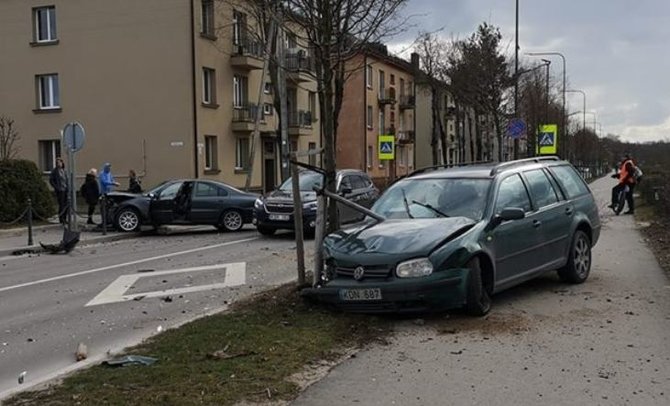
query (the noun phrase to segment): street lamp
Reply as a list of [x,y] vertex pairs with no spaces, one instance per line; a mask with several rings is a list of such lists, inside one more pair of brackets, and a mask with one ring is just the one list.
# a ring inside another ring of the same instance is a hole
[[569,117],[576,114],[583,114],[585,118],[586,113],[593,116],[593,130],[595,133],[596,129],[596,112],[591,111],[587,111],[581,110],[583,111],[579,111],[568,114],[568,118]]
[[583,97],[583,123],[582,130],[585,131],[585,126],[586,106],[586,94],[584,91],[580,90],[566,90],[567,93],[581,93]]
[[565,108],[566,102],[566,60],[563,54],[558,52],[530,52],[525,55],[532,56],[559,56],[562,58],[563,68],[563,84],[562,89],[563,95],[562,122],[562,139],[565,140],[566,132],[565,124],[566,122],[566,112]]

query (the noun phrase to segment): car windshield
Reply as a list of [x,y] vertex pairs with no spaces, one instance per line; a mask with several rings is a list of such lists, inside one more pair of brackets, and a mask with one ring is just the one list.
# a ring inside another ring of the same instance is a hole
[[[306,171],[299,174],[299,191],[313,191],[314,186],[320,186],[324,175],[314,172]],[[292,178],[290,177],[281,185],[280,190],[285,191],[292,191]]]
[[164,181],[162,182],[150,189],[143,193],[148,196],[148,195],[152,194],[157,195],[160,190],[166,186],[169,181]]
[[373,211],[387,218],[427,218],[450,217],[466,217],[475,220],[480,220],[483,216],[486,205],[487,194],[491,183],[491,179],[457,178],[434,178],[432,179],[407,179],[399,181],[388,189],[379,199],[372,208]]

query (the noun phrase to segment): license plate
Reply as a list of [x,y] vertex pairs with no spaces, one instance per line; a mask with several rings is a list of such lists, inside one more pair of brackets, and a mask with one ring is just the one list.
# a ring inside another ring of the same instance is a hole
[[269,217],[270,220],[279,221],[288,221],[290,217],[289,215],[279,214],[270,214]]
[[381,290],[378,288],[369,288],[365,289],[341,289],[339,292],[340,299],[344,301],[363,301],[380,300],[382,299]]

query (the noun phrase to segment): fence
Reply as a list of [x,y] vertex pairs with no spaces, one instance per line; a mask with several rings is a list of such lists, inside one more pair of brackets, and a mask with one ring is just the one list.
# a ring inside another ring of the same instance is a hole
[[612,170],[603,165],[582,165],[580,166],[574,166],[578,171],[584,180],[590,183],[591,182],[607,174]]

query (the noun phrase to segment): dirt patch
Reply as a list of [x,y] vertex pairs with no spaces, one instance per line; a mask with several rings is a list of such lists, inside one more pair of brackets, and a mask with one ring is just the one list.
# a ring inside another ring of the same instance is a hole
[[503,334],[512,335],[520,335],[531,331],[531,320],[527,317],[523,315],[510,313],[494,313],[482,318],[474,318],[463,315],[457,315],[445,320],[431,322],[438,335],[444,335],[464,333],[476,333],[486,336],[490,336]]
[[642,228],[641,231],[645,237],[645,241],[654,253],[656,258],[668,277],[670,278],[670,221],[655,221],[649,222],[649,226]]

